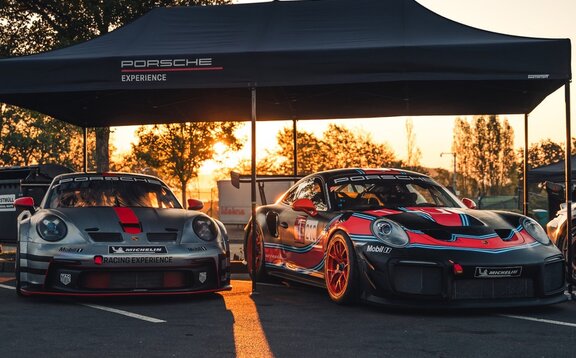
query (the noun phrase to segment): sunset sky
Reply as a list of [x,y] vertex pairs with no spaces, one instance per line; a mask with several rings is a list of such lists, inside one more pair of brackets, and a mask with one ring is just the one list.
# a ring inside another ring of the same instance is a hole
[[[486,30],[513,35],[548,38],[570,38],[572,42],[572,60],[574,64],[576,37],[576,1],[570,0],[417,0],[420,4],[445,17],[464,24]],[[451,147],[454,116],[440,117],[412,117],[417,144],[423,154],[421,162],[422,166],[452,168],[451,156],[440,157],[441,152],[450,152]],[[529,131],[529,142],[534,143],[546,138],[563,143],[565,138],[565,120],[564,87],[550,96],[530,114]],[[335,121],[349,128],[371,133],[374,141],[387,143],[392,147],[399,159],[406,159],[406,146],[405,117],[392,117],[388,118],[352,119]],[[257,146],[259,152],[274,146],[275,136],[270,135],[287,126],[292,127],[291,122],[258,122],[257,127]],[[117,127],[113,136],[114,145],[121,151],[126,151],[133,140],[134,127]],[[515,131],[515,148],[523,147],[524,128],[523,116],[501,114],[509,120]],[[325,120],[298,121],[298,129],[311,131],[320,135],[331,121]],[[247,139],[244,155],[249,156],[250,150],[249,139],[250,127],[248,122],[239,134]],[[574,117],[576,102],[576,89],[572,88],[572,117]],[[237,0],[237,4],[258,1]]]

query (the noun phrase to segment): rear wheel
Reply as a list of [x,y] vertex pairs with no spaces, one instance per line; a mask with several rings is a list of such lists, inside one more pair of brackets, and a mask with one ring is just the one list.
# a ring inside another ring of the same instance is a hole
[[325,282],[329,296],[335,302],[339,304],[351,304],[357,302],[360,296],[357,261],[354,249],[351,240],[342,232],[337,232],[330,241],[327,248],[324,273]]
[[[245,255],[250,276],[257,281],[266,281],[268,278],[265,267],[265,262],[264,239],[262,231],[259,225],[252,223],[251,228],[245,240]],[[252,250],[252,235],[254,228],[256,231],[256,240],[255,251]],[[252,269],[252,262],[253,264],[252,256],[255,252],[255,270]]]

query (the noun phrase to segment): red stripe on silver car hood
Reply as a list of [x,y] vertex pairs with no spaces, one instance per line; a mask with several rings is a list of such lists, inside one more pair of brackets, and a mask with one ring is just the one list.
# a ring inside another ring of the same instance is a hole
[[131,234],[136,234],[141,233],[141,226],[139,220],[132,209],[127,207],[113,207],[118,217],[124,231],[125,232]]

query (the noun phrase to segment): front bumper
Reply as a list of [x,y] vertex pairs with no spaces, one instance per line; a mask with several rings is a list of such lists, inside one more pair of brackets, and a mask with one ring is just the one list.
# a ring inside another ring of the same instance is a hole
[[166,254],[134,255],[111,255],[97,249],[60,253],[54,256],[38,254],[44,251],[37,247],[33,249],[34,254],[28,253],[20,254],[19,266],[16,273],[20,279],[21,292],[25,295],[117,296],[124,295],[165,295],[188,294],[230,290],[230,264],[229,253],[216,249],[209,249],[198,251],[192,248],[174,246],[168,249]]
[[565,267],[561,256],[543,247],[539,250],[498,254],[465,253],[448,250],[432,254],[422,249],[395,250],[396,256],[392,251],[389,255],[368,253],[360,247],[359,252],[362,279],[368,301],[405,306],[438,307],[513,307],[546,305],[565,301]]

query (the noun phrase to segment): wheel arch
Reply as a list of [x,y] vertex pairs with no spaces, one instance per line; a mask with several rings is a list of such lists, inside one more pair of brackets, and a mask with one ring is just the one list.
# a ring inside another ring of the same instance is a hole
[[339,232],[343,232],[348,238],[355,247],[353,239],[352,241],[352,236],[348,228],[344,225],[339,225],[337,224],[330,228],[327,232],[325,236],[325,241],[323,244],[324,255],[325,254],[328,247],[328,245],[335,235]]
[[[266,226],[265,215],[265,211],[261,210],[257,210],[256,215],[256,222],[259,226],[262,231],[267,230]],[[244,229],[244,242],[246,243],[247,239],[249,238],[249,234],[254,223],[254,219],[251,215],[248,222],[245,226]]]

